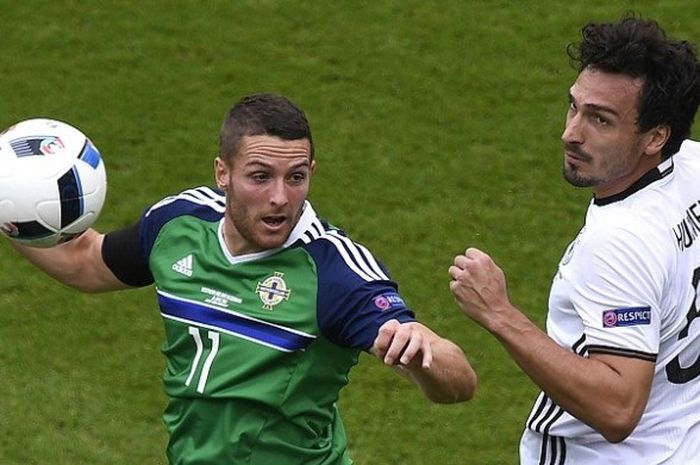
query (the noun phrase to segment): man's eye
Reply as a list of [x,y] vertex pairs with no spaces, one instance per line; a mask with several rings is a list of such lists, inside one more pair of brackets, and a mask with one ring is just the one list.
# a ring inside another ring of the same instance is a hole
[[250,175],[251,179],[256,182],[263,182],[269,179],[269,175],[266,173],[254,173]]
[[290,180],[293,182],[303,182],[306,178],[307,177],[306,173],[300,173],[294,173],[290,176]]
[[609,121],[605,118],[599,115],[594,115],[593,117],[595,122],[600,125],[604,125],[602,126],[608,125]]

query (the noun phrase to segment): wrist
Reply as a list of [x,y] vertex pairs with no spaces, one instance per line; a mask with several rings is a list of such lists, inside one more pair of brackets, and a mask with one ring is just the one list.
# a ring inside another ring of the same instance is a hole
[[516,329],[519,324],[519,322],[524,316],[521,312],[514,307],[508,302],[503,303],[505,304],[492,308],[491,310],[487,315],[483,322],[483,327],[496,336],[504,335]]

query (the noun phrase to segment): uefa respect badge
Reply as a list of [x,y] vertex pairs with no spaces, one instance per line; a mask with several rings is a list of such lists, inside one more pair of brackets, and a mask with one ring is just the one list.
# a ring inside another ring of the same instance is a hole
[[602,318],[603,328],[624,327],[642,325],[649,325],[651,322],[651,314],[650,307],[632,307],[628,308],[611,309],[603,311]]

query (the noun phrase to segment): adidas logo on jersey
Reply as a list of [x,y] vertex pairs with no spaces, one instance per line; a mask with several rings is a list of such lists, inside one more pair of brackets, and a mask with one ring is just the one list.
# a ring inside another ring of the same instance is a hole
[[193,274],[193,257],[191,254],[179,260],[172,265],[172,270],[173,270],[190,278]]

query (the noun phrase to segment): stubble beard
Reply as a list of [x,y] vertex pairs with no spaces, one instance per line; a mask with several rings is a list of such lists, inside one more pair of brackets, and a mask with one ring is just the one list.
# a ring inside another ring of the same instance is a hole
[[285,229],[279,233],[273,235],[264,233],[262,226],[253,220],[245,220],[238,231],[246,241],[257,249],[256,251],[260,252],[281,247],[285,242],[289,235],[289,231]]
[[[563,176],[567,182],[576,187],[593,187],[598,184],[601,180],[595,177],[583,175],[580,170],[580,167],[574,164],[568,163],[565,158],[563,165]],[[581,163],[591,163],[592,157],[577,146],[573,144],[565,144],[564,147],[566,151],[571,152],[579,156]]]
[[259,223],[262,219],[257,219],[249,216],[247,211],[236,210],[229,206],[226,212],[229,222],[235,230],[237,235],[250,247],[255,248],[250,253],[260,252],[277,248],[282,247],[289,238],[294,228],[300,219],[303,212],[303,206],[300,208],[291,224],[287,223],[282,231],[277,234],[265,234],[262,227]]
[[284,237],[277,235],[271,236],[263,234],[263,232],[257,228],[256,220],[246,215],[246,212],[228,211],[228,218],[235,231],[236,235],[245,242],[246,249],[243,254],[260,252],[281,247],[289,235],[284,233]]
[[591,187],[596,186],[597,180],[591,177],[587,177],[582,175],[577,167],[569,165],[565,162],[563,169],[563,176],[567,182],[576,187]]

